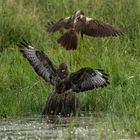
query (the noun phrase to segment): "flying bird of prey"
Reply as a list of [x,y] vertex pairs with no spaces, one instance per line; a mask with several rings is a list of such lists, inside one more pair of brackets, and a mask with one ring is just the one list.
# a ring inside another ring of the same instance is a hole
[[117,36],[125,34],[123,33],[125,32],[121,29],[116,27],[114,27],[111,25],[101,21],[87,17],[85,15],[82,10],[78,10],[75,14],[69,17],[63,18],[62,18],[56,22],[49,22],[48,25],[47,32],[51,33],[59,30],[62,28],[64,28],[68,30],[57,40],[58,43],[67,50],[73,50],[77,49],[77,41],[78,39],[77,34],[80,32],[83,39],[83,35],[86,35],[94,37],[102,37]]
[[101,87],[102,88],[106,87],[109,83],[108,77],[109,75],[102,70],[100,69],[96,69],[88,67],[81,68],[81,69],[75,72],[71,73],[69,73],[68,67],[67,65],[63,63],[56,67],[49,58],[48,55],[43,52],[36,49],[29,43],[28,43],[24,40],[18,44],[16,45],[18,46],[20,51],[23,55],[29,62],[37,74],[43,78],[46,82],[51,84],[53,86],[53,90],[49,97],[48,98],[45,108],[43,112],[44,115],[56,115],[60,114],[64,116],[67,116],[68,114],[72,114],[74,115],[79,106],[79,102],[77,97],[76,94],[77,93],[90,90]]

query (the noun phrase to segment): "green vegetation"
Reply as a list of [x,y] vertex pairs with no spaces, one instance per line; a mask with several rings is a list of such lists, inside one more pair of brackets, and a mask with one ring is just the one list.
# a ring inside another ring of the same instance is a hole
[[[37,113],[41,113],[46,101],[47,96],[51,91],[50,86],[45,83],[41,78],[39,78],[25,59],[21,55],[15,45],[24,38],[28,41],[28,40],[36,47],[41,50],[44,50],[55,63],[66,62],[69,66],[71,71],[75,71],[82,67],[87,66],[105,69],[110,75],[110,79],[111,83],[109,87],[104,89],[98,89],[89,93],[82,93],[78,95],[81,101],[81,110],[101,112],[99,111],[110,113],[110,117],[113,125],[115,121],[123,123],[123,127],[133,133],[135,132],[140,133],[140,57],[140,11],[140,1],[136,0],[114,0],[116,1],[108,0],[61,0],[59,3],[58,0],[46,0],[48,1],[40,0],[0,0],[0,79],[0,117],[12,116],[12,117],[25,114],[29,112]],[[56,40],[63,32],[48,35],[45,31],[45,27],[48,21],[59,19],[59,18],[73,14],[77,9],[83,9],[86,14],[94,18],[105,21],[119,27],[124,27],[128,33],[124,36],[115,38],[97,38],[85,37],[83,41],[79,35],[79,43],[78,50],[73,52],[67,52],[57,44]],[[115,113],[117,117],[113,117]]]

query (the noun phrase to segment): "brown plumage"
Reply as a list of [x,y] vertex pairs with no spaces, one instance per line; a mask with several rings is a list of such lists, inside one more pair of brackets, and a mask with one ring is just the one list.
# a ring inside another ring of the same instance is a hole
[[59,30],[62,28],[64,28],[68,30],[57,40],[58,43],[67,50],[73,50],[77,49],[77,34],[80,33],[81,33],[82,39],[84,34],[89,36],[96,37],[107,37],[112,36],[116,37],[117,36],[125,34],[123,33],[125,32],[121,29],[116,27],[114,27],[111,25],[98,20],[93,19],[85,16],[85,14],[80,10],[76,12],[75,13],[75,14],[69,17],[60,19],[60,20],[55,23],[53,22],[49,23],[47,30],[49,33],[58,31]]
[[108,78],[108,74],[104,72],[104,70],[99,69],[95,69],[87,67],[81,69],[73,73],[69,73],[67,65],[63,63],[58,66],[58,68],[55,67],[49,58],[45,53],[34,48],[28,43],[24,41],[16,45],[18,46],[20,51],[23,55],[29,62],[32,66],[38,75],[42,77],[44,80],[52,85],[54,89],[53,91],[48,98],[43,114],[47,115],[52,114],[52,115],[56,114],[60,114],[64,116],[66,116],[72,114],[70,113],[75,114],[79,104],[78,98],[76,97],[76,93],[77,93],[90,90],[101,87],[101,88],[106,87],[109,83]]
[[57,41],[59,44],[67,50],[75,50],[77,47],[77,35],[74,29],[72,29],[68,31],[60,37]]

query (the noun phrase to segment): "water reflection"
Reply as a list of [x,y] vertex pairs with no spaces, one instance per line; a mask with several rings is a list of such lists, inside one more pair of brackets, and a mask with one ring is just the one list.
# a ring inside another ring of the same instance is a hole
[[43,118],[39,115],[34,115],[36,116],[28,117],[24,117],[16,119],[4,119],[0,121],[0,138],[3,140],[10,139],[18,139],[22,140],[27,139],[37,139],[35,140],[47,139],[56,140],[71,139],[75,140],[80,139],[84,139],[91,140],[96,139],[94,140],[103,139],[130,139],[130,134],[121,129],[116,131],[116,130],[111,129],[109,122],[105,120],[100,120],[96,118],[91,116],[64,118],[57,117]]

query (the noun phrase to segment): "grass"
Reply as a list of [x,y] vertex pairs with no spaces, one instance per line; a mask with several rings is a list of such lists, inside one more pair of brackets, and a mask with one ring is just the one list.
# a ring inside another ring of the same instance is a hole
[[[140,1],[136,0],[118,0],[114,1],[108,0],[76,0],[78,1],[70,0],[62,0],[60,4],[57,0],[37,1],[39,0],[20,0],[22,1],[14,0],[0,0],[0,56],[0,117],[12,116],[13,117],[31,112],[36,113],[41,113],[46,101],[47,96],[51,91],[50,86],[45,83],[42,79],[37,76],[26,60],[22,57],[15,45],[23,38],[30,41],[37,48],[46,52],[56,65],[64,61],[68,64],[71,71],[75,71],[82,67],[86,66],[105,69],[110,75],[110,79],[111,85],[105,89],[99,89],[86,93],[82,93],[78,95],[81,102],[81,110],[101,112],[110,112],[110,118],[112,112],[118,115],[120,119],[114,119],[113,121],[123,122],[123,127],[132,132],[140,133],[140,77],[140,46],[139,48],[140,40],[139,41],[140,33]],[[98,38],[84,37],[84,41],[79,37],[79,43],[78,50],[73,52],[68,52],[58,46],[56,40],[62,33],[60,32],[50,35],[45,32],[45,26],[48,21],[55,20],[72,14],[79,9],[83,9],[87,15],[96,19],[103,20],[116,26],[122,27],[126,29],[127,33],[125,36],[114,38]]]

